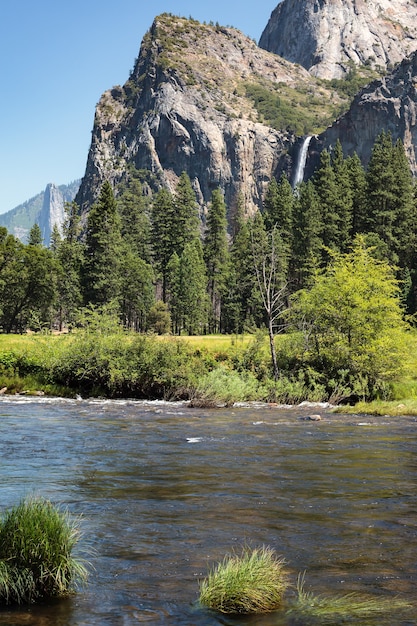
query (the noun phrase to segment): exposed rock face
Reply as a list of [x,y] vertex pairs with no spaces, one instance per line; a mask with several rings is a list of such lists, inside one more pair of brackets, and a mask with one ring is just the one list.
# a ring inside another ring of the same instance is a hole
[[39,225],[42,233],[44,245],[49,246],[51,233],[55,223],[61,231],[64,217],[64,203],[73,201],[80,185],[80,180],[76,180],[66,185],[57,186],[53,184],[48,184],[45,190],[35,196],[24,203],[5,213],[0,215],[0,224],[6,227],[10,233],[17,237],[24,243],[26,243],[30,229],[36,222]]
[[322,134],[311,141],[307,166],[307,175],[317,165],[319,152],[324,148],[331,148],[339,138],[346,155],[351,155],[356,151],[362,162],[366,166],[369,160],[374,142],[380,133],[384,130],[390,132],[394,141],[401,139],[404,145],[413,175],[417,177],[417,52],[410,57],[406,59],[390,74],[378,81],[371,83],[356,96],[350,109]]
[[349,68],[349,62],[385,69],[398,63],[405,57],[417,49],[417,2],[413,0],[283,0],[274,10],[259,42],[260,47],[277,54],[295,63],[299,63],[313,75],[327,79],[343,77]]
[[[204,25],[192,20],[163,15],[156,19],[149,33],[145,36],[137,63],[126,84],[106,92],[97,106],[91,146],[85,176],[76,200],[84,214],[95,200],[105,179],[116,186],[126,173],[129,165],[152,172],[157,185],[173,190],[181,173],[185,171],[189,175],[202,209],[210,200],[212,191],[219,186],[223,190],[228,208],[232,212],[241,196],[248,214],[258,209],[270,177],[291,165],[288,155],[295,140],[294,133],[277,130],[265,124],[245,91],[248,84],[267,86],[272,92],[280,86],[290,89],[302,88],[316,94],[323,90],[305,70],[257,47],[253,41],[234,29]],[[330,94],[323,92],[323,103]]]
[[40,212],[38,216],[37,221],[42,233],[44,245],[49,245],[51,234],[55,224],[62,235],[62,227],[64,220],[64,198],[60,189],[55,184],[49,183],[45,190],[43,204]]

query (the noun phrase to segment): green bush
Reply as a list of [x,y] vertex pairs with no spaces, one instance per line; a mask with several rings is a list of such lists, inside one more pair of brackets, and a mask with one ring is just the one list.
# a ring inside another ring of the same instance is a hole
[[195,407],[211,407],[221,405],[231,406],[236,402],[242,402],[257,399],[259,392],[259,384],[255,377],[249,372],[240,373],[223,367],[217,367],[201,377],[191,395],[191,404]]
[[4,514],[0,523],[0,601],[4,604],[17,604],[30,603],[43,598],[65,596],[71,593],[79,583],[87,581],[87,570],[83,563],[72,556],[72,552],[79,539],[79,529],[76,521],[71,520],[67,512],[59,510],[47,500],[40,498],[28,498]]
[[267,546],[255,550],[244,549],[241,555],[232,554],[219,563],[200,584],[200,604],[223,613],[238,614],[263,613],[273,611],[281,606],[284,593],[288,586],[287,577],[284,567],[284,561],[276,556],[275,551]]

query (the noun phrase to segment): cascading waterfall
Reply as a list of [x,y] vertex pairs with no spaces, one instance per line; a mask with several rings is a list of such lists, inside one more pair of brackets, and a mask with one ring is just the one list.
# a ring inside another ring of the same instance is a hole
[[304,175],[305,166],[307,158],[308,150],[309,146],[312,136],[306,136],[304,139],[299,152],[296,170],[293,184],[294,190],[297,185],[303,181]]

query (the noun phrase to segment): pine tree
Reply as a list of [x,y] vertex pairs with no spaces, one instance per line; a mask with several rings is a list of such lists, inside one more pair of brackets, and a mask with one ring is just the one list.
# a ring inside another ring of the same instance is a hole
[[105,181],[102,187],[98,201],[92,207],[88,215],[85,252],[85,263],[83,275],[84,304],[103,305],[118,300],[121,288],[120,279],[121,257],[122,253],[121,244],[121,225],[112,188],[109,182]]
[[356,152],[351,157],[346,158],[346,164],[348,175],[350,182],[350,187],[352,194],[352,208],[351,229],[350,238],[352,241],[356,234],[366,232],[365,218],[366,214],[366,175],[365,170]]
[[43,245],[43,239],[40,227],[37,223],[35,223],[30,230],[28,240],[28,244],[34,246],[39,246]]
[[146,209],[146,205],[141,183],[132,173],[131,177],[122,187],[121,192],[117,199],[117,206],[121,219],[121,232],[124,243],[130,247],[133,253],[142,259],[147,262],[151,262],[150,233],[150,220]]
[[[316,193],[319,201],[322,229],[320,235],[324,245],[328,248],[335,250],[339,250],[340,240],[340,219],[338,211],[338,188],[335,173],[332,167],[330,153],[326,150],[322,150],[320,157],[320,163],[319,167],[315,173],[313,181]],[[324,261],[328,260],[327,254],[324,254]]]
[[312,182],[308,181],[309,182],[300,184],[299,191],[294,205],[293,222],[293,241],[290,266],[290,275],[289,288],[293,291],[309,286],[317,268],[321,255],[322,242],[321,235],[323,229],[320,212],[319,200]]
[[208,318],[208,300],[206,290],[207,279],[206,274],[201,243],[199,239],[195,239],[186,243],[180,258],[179,267],[179,293],[180,329],[184,329],[189,335],[202,334],[205,330]]
[[409,166],[401,140],[393,145],[391,133],[381,132],[374,145],[366,176],[368,205],[365,221],[368,232],[375,232],[388,246],[391,262],[403,268],[410,263],[410,252],[415,246],[414,239],[416,214],[413,193],[413,184]]
[[221,313],[222,297],[226,290],[226,286],[229,256],[228,250],[226,208],[221,190],[217,189],[212,192],[211,203],[208,210],[206,225],[206,234],[204,244],[204,256],[208,279],[208,291],[211,302],[211,313],[209,325],[210,332],[217,332],[221,330]]
[[153,256],[155,268],[162,278],[162,298],[165,303],[167,299],[167,265],[175,250],[174,231],[175,212],[172,195],[167,189],[163,188],[155,196],[152,207],[151,220],[151,236],[153,251]]
[[65,323],[70,329],[75,322],[78,311],[82,304],[81,274],[83,266],[83,245],[80,240],[81,229],[79,211],[78,205],[74,202],[65,204],[65,217],[63,225],[63,237],[57,242],[55,255],[59,262],[60,268],[57,285],[57,314],[59,322],[59,328],[61,331]]
[[331,155],[331,164],[334,174],[337,193],[335,210],[338,217],[338,249],[343,252],[347,251],[351,241],[352,224],[353,216],[353,193],[351,185],[351,179],[347,163],[344,157],[342,148],[339,138]]

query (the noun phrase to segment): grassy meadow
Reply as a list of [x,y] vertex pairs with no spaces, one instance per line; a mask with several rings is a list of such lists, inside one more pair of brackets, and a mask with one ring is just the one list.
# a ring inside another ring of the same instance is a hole
[[[287,371],[278,381],[273,381],[267,335],[261,332],[251,335],[162,336],[125,333],[121,331],[110,334],[95,332],[81,331],[71,334],[55,334],[0,335],[0,388],[3,393],[65,396],[70,397],[80,396],[124,397],[144,399],[190,400],[193,406],[229,406],[236,402],[254,401],[296,404],[304,400],[319,401],[330,400],[323,384],[301,372],[289,376]],[[390,383],[389,395],[370,402],[360,401],[351,406],[343,405],[339,410],[381,415],[417,415],[417,333],[413,332],[409,334],[409,345],[404,357],[404,373],[401,379]],[[285,336],[276,336],[277,351],[287,342]]]

